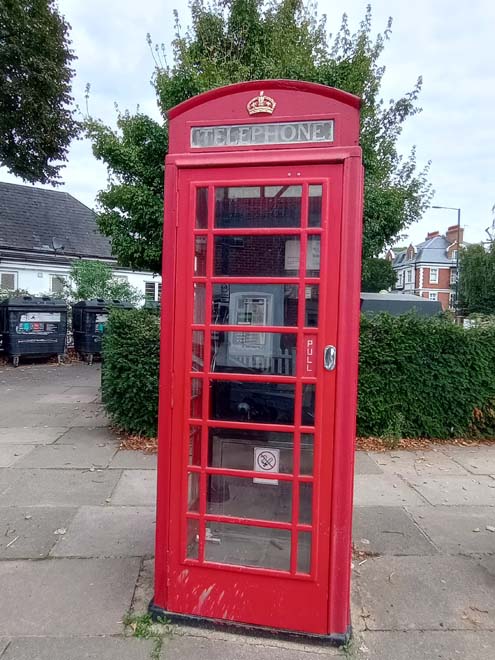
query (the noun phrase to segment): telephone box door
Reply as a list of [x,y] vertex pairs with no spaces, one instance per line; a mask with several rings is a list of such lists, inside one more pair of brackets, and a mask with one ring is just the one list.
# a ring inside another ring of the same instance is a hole
[[322,634],[328,631],[329,570],[335,382],[333,361],[337,330],[342,184],[342,165],[320,165],[220,168],[204,170],[184,169],[178,172],[178,209],[175,328],[174,337],[173,392],[168,575],[168,609],[173,612],[284,629]]

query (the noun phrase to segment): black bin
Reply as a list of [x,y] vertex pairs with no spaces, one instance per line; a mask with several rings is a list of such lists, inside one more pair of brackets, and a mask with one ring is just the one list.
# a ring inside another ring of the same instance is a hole
[[72,324],[74,347],[77,353],[91,365],[92,364],[94,355],[100,355],[102,350],[102,337],[108,318],[109,311],[113,308],[130,309],[134,307],[129,303],[123,302],[119,300],[106,300],[102,298],[97,298],[76,303],[72,307]]
[[2,335],[4,354],[12,359],[14,366],[18,366],[20,357],[29,356],[33,357],[57,355],[60,362],[65,353],[67,328],[67,306],[65,300],[55,299],[47,296],[39,297],[26,295],[7,299],[0,303],[0,330]]

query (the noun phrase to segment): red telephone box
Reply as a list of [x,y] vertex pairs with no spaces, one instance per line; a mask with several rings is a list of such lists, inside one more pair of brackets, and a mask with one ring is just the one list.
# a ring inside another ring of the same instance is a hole
[[351,549],[351,523],[358,350],[363,173],[359,140],[359,98],[323,85],[279,79],[236,84],[206,92],[175,107],[169,113],[170,147],[166,162],[165,228],[164,241],[155,594],[149,610],[154,614],[193,621],[237,624],[319,636],[340,644],[348,638]]

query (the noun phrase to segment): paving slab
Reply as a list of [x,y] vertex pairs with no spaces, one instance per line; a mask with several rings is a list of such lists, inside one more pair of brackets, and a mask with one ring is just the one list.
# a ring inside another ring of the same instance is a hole
[[114,456],[109,466],[110,468],[125,469],[156,469],[157,465],[157,455],[153,454],[145,453],[141,451],[123,450],[119,450]]
[[383,470],[379,467],[376,461],[368,453],[361,451],[356,451],[355,456],[355,474],[382,474]]
[[152,556],[154,552],[155,530],[155,512],[154,507],[104,507],[82,506],[73,519],[65,535],[61,536],[50,554],[54,557],[107,557],[130,556]]
[[77,510],[76,508],[62,507],[0,507],[0,559],[37,559],[47,556],[59,537],[55,532],[60,529],[67,529]]
[[2,423],[3,427],[25,426],[34,428],[39,426],[44,427],[62,426],[68,427],[107,426],[108,420],[102,405],[95,403],[76,406],[68,404],[59,404],[31,405],[27,402],[23,402],[20,406],[2,410]]
[[66,469],[53,470],[31,469],[9,470],[16,478],[0,495],[0,506],[40,506],[44,505],[65,506],[92,505],[105,504],[106,500],[110,498],[113,490],[119,479],[120,473],[116,470],[97,471]]
[[373,458],[385,474],[397,474],[407,477],[436,476],[454,475],[469,476],[467,470],[440,450],[433,449],[428,451],[403,451],[379,452]]
[[34,449],[34,446],[22,444],[18,445],[13,444],[5,445],[0,444],[0,467],[8,467],[19,461],[23,457]]
[[[156,501],[156,493],[157,481],[156,472],[148,470],[124,470],[111,499],[111,504],[117,506],[154,506]],[[108,471],[113,474],[113,470]]]
[[0,468],[0,507],[1,505],[1,495],[7,491],[10,487],[18,481],[20,477],[18,473],[12,469],[6,468]]
[[200,631],[177,627],[178,632],[170,637],[164,637],[160,660],[254,660],[307,660],[334,657],[345,657],[343,650],[328,646],[324,647],[268,638],[259,638],[226,633],[218,633],[214,631]]
[[0,637],[20,637],[41,636],[64,637],[75,635],[97,636],[118,634],[122,632],[122,617],[129,608],[139,568],[139,560],[134,558],[120,559],[62,559],[38,561],[0,561],[0,583],[2,587],[2,597],[0,601]]
[[452,446],[444,449],[444,453],[471,473],[474,474],[487,475],[495,473],[495,444],[493,445],[482,445],[471,447],[458,447]]
[[16,469],[29,468],[107,468],[118,447],[113,443],[97,442],[91,439],[82,439],[72,444],[54,444],[46,446],[39,446],[22,459],[16,461],[14,466]]
[[50,393],[46,394],[39,399],[39,402],[44,404],[61,403],[91,403],[96,402],[99,398],[100,388],[93,386],[73,386],[62,392]]
[[419,494],[398,476],[368,474],[366,475],[356,475],[355,479],[354,502],[355,506],[405,506],[403,505],[416,506],[427,505],[427,503]]
[[495,633],[491,632],[469,631],[448,631],[438,632],[430,631],[428,632],[368,632],[363,634],[363,640],[368,652],[362,656],[370,660],[487,660],[493,657],[495,646]]
[[116,448],[118,448],[120,439],[119,435],[114,432],[109,428],[105,426],[101,427],[97,426],[95,427],[89,426],[87,427],[75,427],[67,429],[65,433],[58,438],[55,444],[57,445],[70,444],[77,444],[82,441],[92,441],[98,444],[107,444]]
[[74,637],[58,639],[54,638],[36,638],[18,639],[11,642],[6,653],[1,656],[2,660],[136,660],[143,660],[150,657],[153,647],[153,641],[133,638],[108,637]]
[[139,575],[136,584],[131,607],[131,612],[138,615],[147,612],[148,606],[154,594],[154,567],[155,563],[154,559],[143,559],[141,565]]
[[370,558],[354,572],[354,586],[358,588],[356,600],[361,608],[360,616],[365,617],[367,629],[400,631],[419,630],[495,630],[495,583],[488,570],[475,559],[442,555],[427,557],[392,557]]
[[0,657],[2,657],[2,654],[7,647],[10,643],[10,640],[6,639],[0,639]]
[[443,552],[451,554],[474,554],[495,553],[495,533],[486,529],[487,525],[495,528],[495,507],[469,506],[458,507],[439,506],[432,508],[428,507],[412,508],[408,509],[416,523],[422,528],[437,547]]
[[[385,506],[381,507],[366,506],[364,507],[355,507],[353,525],[353,542],[358,549],[380,554],[393,555],[430,555],[435,554],[437,550],[402,507]],[[417,511],[421,511],[426,507],[419,507]]]
[[440,505],[448,505],[452,506],[467,505],[482,505],[495,506],[495,494],[494,481],[488,476],[471,476],[466,477],[456,476],[450,476],[431,478],[421,478],[411,479],[410,483],[429,503],[435,506]]
[[[59,426],[46,427],[40,426],[35,428],[27,426],[25,427],[12,426],[5,428],[0,428],[0,446],[11,444],[17,445],[22,444],[34,445],[39,444],[44,445],[53,443],[67,431],[67,427]],[[0,424],[4,424],[3,416],[0,415]]]

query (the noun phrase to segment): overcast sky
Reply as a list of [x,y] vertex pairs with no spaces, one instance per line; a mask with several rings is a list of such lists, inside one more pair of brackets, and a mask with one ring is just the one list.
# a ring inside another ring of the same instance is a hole
[[[461,208],[466,241],[486,240],[485,228],[493,222],[491,209],[495,202],[495,134],[494,119],[495,97],[495,2],[491,0],[418,0],[414,2],[377,0],[372,3],[374,31],[383,31],[389,15],[393,16],[393,32],[381,59],[386,69],[382,91],[383,99],[397,98],[411,89],[419,75],[423,75],[424,85],[420,100],[423,112],[407,120],[400,143],[401,152],[407,153],[412,145],[416,145],[419,164],[432,160],[430,179],[436,192],[433,204]],[[115,121],[115,102],[122,109],[135,110],[136,106],[158,120],[159,116],[150,79],[154,64],[146,42],[146,34],[150,32],[154,41],[170,44],[173,33],[172,7],[178,7],[184,26],[189,21],[185,1],[143,0],[59,0],[60,9],[72,26],[73,47],[77,56],[74,94],[77,103],[84,106],[84,89],[87,82],[91,84],[90,113],[113,125]],[[69,163],[63,173],[64,189],[88,205],[94,208],[96,192],[106,186],[106,168],[93,158],[88,142],[80,141],[71,146]],[[343,12],[348,12],[351,28],[356,27],[363,16],[367,2],[363,0],[320,0],[319,13],[327,13],[330,32],[336,32]],[[408,229],[408,239],[416,243],[423,239],[427,231],[438,229],[443,233],[447,226],[456,222],[456,212],[430,209],[422,220]],[[0,180],[17,182],[5,169],[0,169]]]

